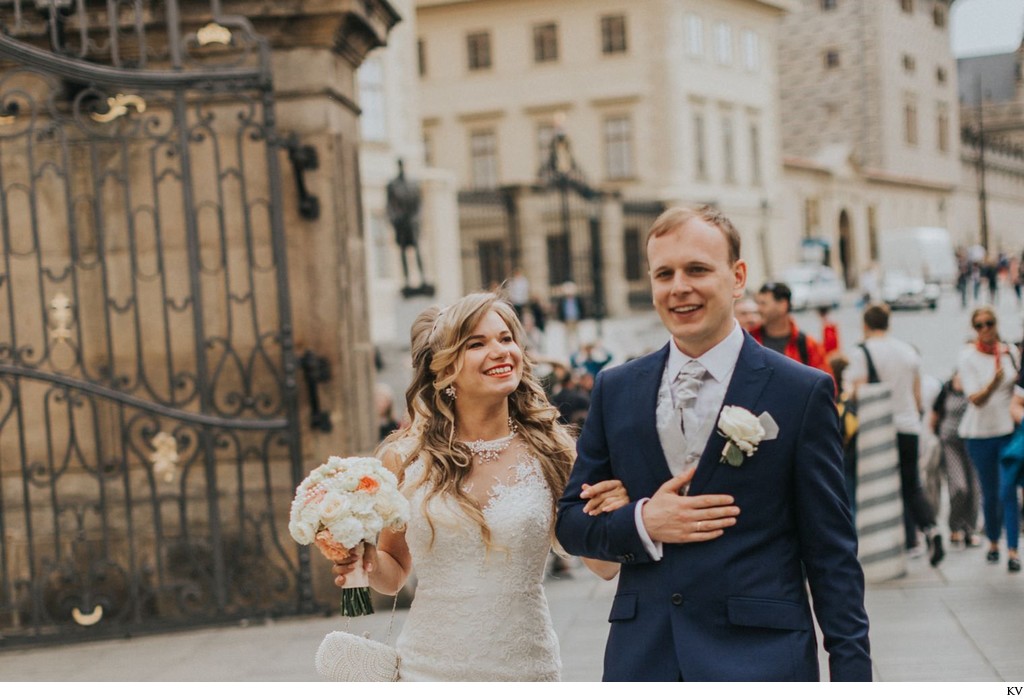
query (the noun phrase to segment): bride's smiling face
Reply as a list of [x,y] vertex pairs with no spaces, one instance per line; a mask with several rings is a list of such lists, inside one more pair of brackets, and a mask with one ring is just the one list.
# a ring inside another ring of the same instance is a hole
[[522,379],[523,367],[522,350],[515,340],[507,324],[495,310],[491,309],[473,329],[465,342],[461,368],[455,377],[454,384],[459,399],[468,398],[506,397],[515,391]]

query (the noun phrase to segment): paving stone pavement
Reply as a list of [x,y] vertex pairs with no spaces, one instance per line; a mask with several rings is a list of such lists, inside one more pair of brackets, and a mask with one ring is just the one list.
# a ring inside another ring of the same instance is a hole
[[[924,558],[908,560],[907,575],[891,582],[868,585],[867,597],[875,675],[877,681],[934,681],[1019,682],[1024,679],[1024,654],[1020,653],[1024,627],[1024,576],[1008,574],[1004,564],[986,565],[982,548],[949,552],[941,566],[933,570]],[[0,682],[23,681],[318,681],[312,661],[320,640],[328,632],[342,627],[345,620],[339,617],[313,617],[54,647],[0,651]],[[583,568],[570,569],[571,577],[548,581],[546,587],[554,624],[561,643],[564,681],[598,681],[608,625],[606,619],[616,583],[599,580]],[[389,612],[379,612],[372,616],[351,621],[351,629],[383,639]],[[406,610],[397,611],[395,635],[405,619]],[[823,679],[827,677],[827,656],[820,652]]]

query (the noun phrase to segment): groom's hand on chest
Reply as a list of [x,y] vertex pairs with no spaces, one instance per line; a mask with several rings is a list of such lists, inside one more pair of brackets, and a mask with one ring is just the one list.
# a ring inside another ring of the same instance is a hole
[[697,468],[693,467],[665,482],[643,506],[642,516],[644,526],[648,534],[654,542],[671,543],[706,542],[720,537],[728,527],[734,526],[741,509],[734,505],[733,496],[720,494],[708,494],[696,496],[683,496]]

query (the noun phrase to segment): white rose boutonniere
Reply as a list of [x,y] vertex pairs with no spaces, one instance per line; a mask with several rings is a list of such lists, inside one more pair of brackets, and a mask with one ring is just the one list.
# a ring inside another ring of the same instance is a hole
[[741,465],[745,457],[750,457],[755,453],[762,440],[774,438],[777,431],[777,426],[769,414],[765,413],[758,417],[745,408],[734,406],[724,406],[720,414],[717,427],[720,433],[727,441],[721,455],[720,462],[726,462],[732,466],[737,467]]

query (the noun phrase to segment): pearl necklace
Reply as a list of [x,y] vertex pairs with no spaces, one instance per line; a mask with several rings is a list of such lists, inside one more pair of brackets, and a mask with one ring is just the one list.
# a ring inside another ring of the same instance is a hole
[[510,432],[507,436],[487,441],[481,439],[470,442],[463,442],[470,451],[475,459],[485,463],[494,462],[507,449],[514,439],[517,434],[517,427],[510,416],[508,422]]

